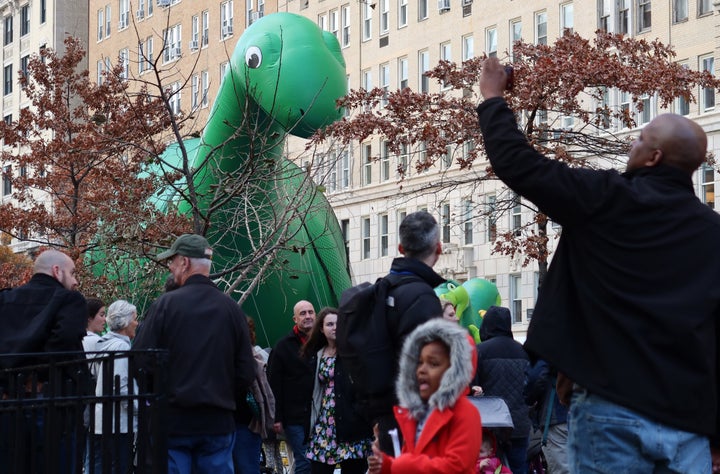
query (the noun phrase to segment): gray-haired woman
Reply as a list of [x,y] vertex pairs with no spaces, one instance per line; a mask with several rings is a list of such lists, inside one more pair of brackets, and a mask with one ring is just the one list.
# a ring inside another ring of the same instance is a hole
[[[129,472],[128,468],[131,458],[131,441],[128,426],[129,422],[127,410],[128,400],[123,400],[119,403],[120,409],[119,424],[115,422],[117,416],[114,412],[116,404],[111,402],[99,403],[95,405],[95,412],[92,457],[94,458],[94,467],[93,474],[102,472],[102,465],[103,439],[112,439],[112,472]],[[96,344],[95,350],[108,352],[129,351],[131,347],[130,341],[134,338],[138,324],[136,307],[125,300],[117,300],[107,308],[106,320],[109,330]],[[104,359],[102,368],[99,372],[96,388],[96,396],[121,395],[127,395],[129,379],[128,372],[128,355],[118,354]],[[103,433],[103,412],[112,416],[112,428],[110,433]],[[114,379],[109,383],[110,390],[105,390],[104,374],[110,374],[111,369]],[[115,389],[115,380],[118,376],[120,381],[119,393]],[[104,367],[107,364],[112,364],[111,368]],[[110,408],[105,407],[106,403]]]

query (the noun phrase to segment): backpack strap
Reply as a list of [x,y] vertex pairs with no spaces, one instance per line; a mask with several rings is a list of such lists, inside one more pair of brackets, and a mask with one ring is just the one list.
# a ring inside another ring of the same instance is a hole
[[556,394],[555,384],[553,382],[550,387],[550,393],[548,399],[546,411],[546,415],[545,419],[543,432],[541,440],[541,445],[546,447],[547,440],[550,424],[551,417],[554,406]]

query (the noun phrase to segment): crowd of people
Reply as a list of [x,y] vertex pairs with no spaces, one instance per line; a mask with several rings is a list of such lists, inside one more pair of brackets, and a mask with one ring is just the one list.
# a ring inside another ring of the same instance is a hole
[[[129,301],[102,302],[79,294],[72,259],[55,249],[38,255],[30,282],[0,294],[2,354],[88,351],[88,375],[100,396],[109,388],[104,373],[119,381],[120,391],[136,390],[126,358],[103,358],[103,352],[160,349],[168,351],[168,472],[173,473],[259,473],[263,439],[283,437],[291,449],[295,474],[343,473],[528,473],[528,449],[532,433],[541,439],[549,473],[719,472],[714,442],[718,429],[718,341],[720,337],[720,252],[720,216],[694,197],[691,175],[705,160],[707,140],[701,127],[684,117],[665,113],[648,124],[631,146],[626,172],[575,169],[537,153],[517,128],[516,117],[503,99],[508,74],[495,58],[487,59],[479,83],[484,100],[477,108],[489,160],[497,176],[564,228],[539,296],[524,347],[513,339],[510,310],[495,305],[486,311],[477,345],[457,320],[455,308],[438,298],[433,290],[445,280],[432,269],[442,250],[437,221],[425,210],[409,214],[399,226],[399,251],[386,278],[393,280],[386,324],[394,344],[394,357],[386,362],[393,372],[385,392],[360,400],[338,351],[337,326],[343,311],[327,306],[316,315],[313,303],[303,298],[293,306],[292,329],[268,353],[256,346],[250,322],[238,305],[209,279],[212,251],[205,237],[186,233],[157,258],[167,263],[172,276],[166,292],[152,304],[138,329],[137,310]],[[510,409],[512,430],[485,429],[471,396],[500,397]],[[103,430],[103,411],[99,403],[89,430],[85,453],[98,453],[101,435],[123,445],[133,430],[131,416],[109,433]],[[67,472],[83,461],[86,473],[99,472],[102,456],[68,461]],[[114,455],[111,461],[126,473],[133,459]],[[0,474],[10,454],[0,441]],[[152,371],[138,358],[138,369]]]

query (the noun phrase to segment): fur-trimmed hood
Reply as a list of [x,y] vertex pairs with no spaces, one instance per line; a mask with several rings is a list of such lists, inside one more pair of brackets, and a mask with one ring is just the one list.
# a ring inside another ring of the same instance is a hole
[[[408,335],[403,345],[399,363],[399,374],[396,383],[396,392],[400,406],[407,408],[415,419],[423,419],[429,411],[436,409],[440,411],[453,406],[460,396],[466,391],[474,375],[475,357],[474,345],[469,342],[467,330],[456,323],[436,318],[419,326]],[[426,406],[420,398],[416,374],[418,359],[422,346],[434,340],[440,340],[450,348],[450,366],[444,374],[438,389],[430,398]]]

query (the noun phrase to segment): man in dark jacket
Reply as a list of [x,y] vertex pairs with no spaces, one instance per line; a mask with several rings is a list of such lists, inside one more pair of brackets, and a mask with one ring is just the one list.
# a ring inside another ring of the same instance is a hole
[[442,307],[433,289],[446,281],[432,269],[442,251],[438,224],[434,217],[426,211],[417,211],[406,216],[400,224],[398,250],[404,256],[393,259],[389,273],[386,277],[392,286],[389,292],[387,317],[390,338],[395,344],[395,359],[387,363],[393,368],[392,377],[388,378],[387,391],[369,401],[366,415],[378,422],[380,437],[380,447],[385,453],[393,455],[392,439],[387,435],[389,429],[398,428],[391,408],[397,403],[394,386],[398,370],[399,355],[406,336],[418,326],[432,318],[442,316]]
[[293,451],[294,469],[295,474],[310,474],[310,462],[306,457],[315,369],[314,356],[302,357],[299,350],[306,341],[315,322],[316,313],[311,302],[303,300],[296,303],[293,309],[294,326],[289,334],[278,341],[270,356],[268,363],[268,379],[276,400],[275,427],[276,433],[285,435],[287,441]]
[[244,399],[248,388],[254,379],[256,366],[252,352],[246,318],[237,303],[218,289],[208,276],[210,271],[212,252],[205,238],[199,235],[186,234],[179,237],[168,251],[161,253],[157,258],[169,261],[169,268],[179,288],[161,295],[152,305],[134,343],[133,349],[165,349],[169,352],[168,375],[169,406],[168,429],[168,472],[181,473],[233,473],[232,452],[235,434],[234,412],[238,398]]
[[525,348],[576,382],[570,410],[568,453],[571,472],[625,472],[630,468],[635,472],[710,472],[709,435],[718,434],[718,347],[720,320],[720,215],[695,197],[692,176],[705,159],[708,139],[700,126],[684,117],[672,114],[661,114],[642,129],[630,149],[627,171],[572,169],[562,162],[545,158],[534,149],[519,130],[514,115],[502,98],[508,77],[496,58],[485,61],[479,87],[485,100],[477,108],[486,149],[495,174],[517,193],[534,202],[541,211],[562,226],[562,234],[536,304]]
[[[0,293],[0,354],[4,354],[0,361],[1,368],[14,368],[38,364],[48,364],[49,360],[42,358],[13,357],[9,354],[74,351],[79,353],[83,351],[82,341],[87,321],[86,299],[76,290],[78,282],[75,276],[75,265],[70,257],[58,250],[45,250],[34,261],[34,274],[28,283],[11,290]],[[0,473],[10,471],[20,473],[24,472],[43,471],[42,464],[45,458],[42,452],[44,440],[42,433],[40,439],[24,439],[25,444],[24,455],[15,452],[10,443],[15,440],[11,434],[3,431],[0,435]],[[71,472],[75,461],[61,456],[72,456],[74,441],[63,440],[52,439],[61,446],[59,455],[63,461],[59,472]],[[47,371],[34,372],[39,380],[34,387],[29,379],[17,381],[25,385],[26,397],[31,397],[42,391],[48,377]],[[72,390],[83,390],[89,381],[89,372],[78,377],[73,371],[67,374],[73,381],[72,385],[62,381],[62,387],[72,386]],[[0,392],[5,391],[8,380],[0,380]],[[4,414],[0,425],[3,430],[9,428]],[[44,423],[41,413],[35,422],[42,427]],[[66,436],[61,432],[53,432],[50,436]],[[28,449],[32,444],[38,451]]]
[[528,356],[520,343],[514,340],[511,328],[511,316],[508,308],[495,306],[491,306],[484,316],[480,331],[481,342],[477,347],[477,365],[476,374],[473,384],[480,387],[484,395],[501,397],[506,403],[511,414],[514,427],[506,444],[506,453],[510,470],[514,472],[523,473],[528,471],[526,459],[530,429],[529,409],[525,401],[525,392],[530,365]]

